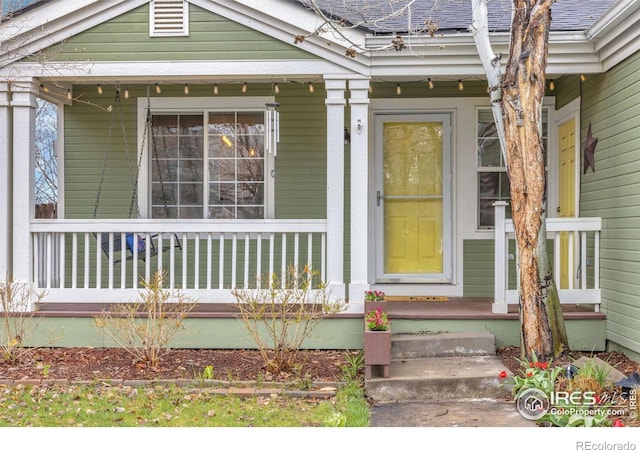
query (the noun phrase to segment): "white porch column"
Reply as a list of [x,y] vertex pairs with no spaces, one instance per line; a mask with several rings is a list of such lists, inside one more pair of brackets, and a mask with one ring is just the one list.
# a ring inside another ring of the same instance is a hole
[[9,91],[8,84],[4,82],[0,82],[0,280],[11,278],[11,207],[12,203],[11,194],[11,152],[10,148],[11,140],[11,124],[9,106]]
[[506,210],[507,202],[503,201],[498,201],[493,204],[495,213],[494,230],[494,302],[492,305],[492,313],[506,314],[508,311],[508,306],[506,300],[508,255],[505,225]]
[[339,78],[325,77],[327,116],[327,267],[327,283],[334,297],[343,298],[345,294],[344,283],[344,189],[345,184],[344,169],[344,117],[346,80]]
[[368,212],[369,198],[369,182],[368,139],[369,131],[368,120],[369,98],[369,79],[349,79],[351,125],[350,126],[351,143],[350,150],[350,181],[350,266],[349,303],[363,309],[364,301],[364,291],[369,290],[369,266],[370,262],[369,241],[369,216]]
[[31,282],[32,257],[30,231],[30,222],[35,217],[34,192],[35,143],[35,120],[37,84],[31,79],[12,83],[13,135],[13,257],[12,263],[14,280],[20,282]]

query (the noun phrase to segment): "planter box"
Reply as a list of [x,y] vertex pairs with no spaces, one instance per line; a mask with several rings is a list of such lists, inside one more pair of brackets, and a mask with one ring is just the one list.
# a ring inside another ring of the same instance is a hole
[[382,366],[384,378],[388,378],[391,359],[391,330],[379,331],[374,331],[368,330],[365,325],[364,342],[364,353],[365,375],[365,379],[372,379],[372,366]]
[[387,312],[387,304],[386,300],[378,301],[366,301],[365,299],[364,306],[364,315],[366,316],[369,312],[374,311],[379,308],[383,311]]

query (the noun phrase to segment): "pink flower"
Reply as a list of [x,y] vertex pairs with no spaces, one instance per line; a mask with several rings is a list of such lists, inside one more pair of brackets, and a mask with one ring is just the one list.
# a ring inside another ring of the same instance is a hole
[[613,427],[623,427],[625,426],[623,422],[619,419],[616,419],[613,423]]

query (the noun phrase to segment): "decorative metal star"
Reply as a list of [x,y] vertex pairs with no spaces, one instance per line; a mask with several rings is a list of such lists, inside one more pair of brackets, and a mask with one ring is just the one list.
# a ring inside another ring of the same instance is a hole
[[587,136],[585,140],[584,147],[584,173],[586,173],[589,167],[595,172],[595,149],[599,138],[594,138],[592,135],[591,123],[589,123],[588,131]]

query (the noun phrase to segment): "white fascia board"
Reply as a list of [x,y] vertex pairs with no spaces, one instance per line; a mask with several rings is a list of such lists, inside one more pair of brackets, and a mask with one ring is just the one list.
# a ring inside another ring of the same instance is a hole
[[638,10],[640,7],[640,3],[636,0],[619,0],[610,7],[608,11],[595,21],[589,29],[585,33],[590,40],[595,39],[599,39],[610,34],[617,34],[621,24],[634,10]]
[[638,51],[640,42],[640,8],[627,15],[624,19],[620,21],[615,29],[595,41],[595,47],[603,64],[605,70],[607,70],[623,60],[627,57]]
[[[293,45],[295,36],[310,34],[322,24],[320,20],[313,12],[281,0],[189,0],[192,4],[253,29],[266,35]],[[326,33],[320,37],[310,36],[297,45],[300,49],[314,55],[333,62],[362,75],[368,75],[368,59],[365,55],[359,54],[354,58],[346,56],[345,51],[350,46],[345,41],[330,33]],[[365,45],[365,34],[359,30],[350,30],[344,33],[353,41],[361,45]]]
[[[0,54],[0,66],[15,61],[80,33],[149,2],[146,0],[109,0],[95,1],[85,0],[81,2],[67,2],[61,0],[52,2],[34,10],[37,14],[31,27],[31,31],[20,30],[20,34],[15,35],[16,27],[12,28],[15,34],[7,36],[13,43],[7,47],[10,54],[6,59]],[[58,8],[67,3],[68,9]]]
[[182,79],[198,81],[241,78],[244,80],[294,76],[314,78],[321,74],[332,74],[346,79],[353,76],[353,72],[337,64],[323,60],[287,60],[247,61],[243,60],[221,61],[156,61],[134,62],[92,62],[83,67],[74,67],[66,63],[48,63],[46,68],[36,63],[16,63],[9,67],[0,69],[0,77],[14,70],[43,79],[71,79],[75,82],[88,81],[118,81],[131,80],[148,81],[151,77],[155,81]]
[[[324,23],[312,11],[302,6],[297,6],[291,2],[280,0],[215,0],[217,5],[232,9],[249,15],[257,19],[266,19],[266,23],[278,24],[278,28],[283,28],[283,25],[294,26],[302,32],[298,34],[311,33]],[[358,45],[365,46],[366,35],[361,29],[346,29],[343,33],[349,40]],[[343,39],[332,34],[328,34],[322,38],[324,42],[329,41],[345,48]],[[195,0],[189,0],[193,3],[200,6],[201,2],[204,5],[211,4],[211,1]]]
[[[55,0],[46,3],[3,23],[0,27],[0,40],[4,41],[9,37],[15,37],[16,29],[21,34],[25,34],[40,29],[59,18],[85,8],[94,4],[100,3],[99,0],[78,0],[73,2],[60,0]],[[9,31],[12,34],[8,35]]]
[[[455,79],[462,77],[479,77],[484,79],[485,74],[472,35],[461,34],[453,36],[446,36],[432,41],[427,45],[410,47],[400,53],[392,50],[375,53],[371,59],[372,68],[371,73],[373,77],[391,77],[395,80],[402,79],[413,80],[436,76],[444,78]],[[549,38],[549,48],[547,74],[556,76],[564,74],[587,73],[599,73],[604,69],[594,49],[594,44],[587,39],[583,33],[571,33],[552,33]],[[509,35],[505,33],[496,33],[491,36],[493,51],[502,54],[502,65],[507,63],[509,49]],[[388,38],[372,37],[369,42],[384,46],[388,42]]]

